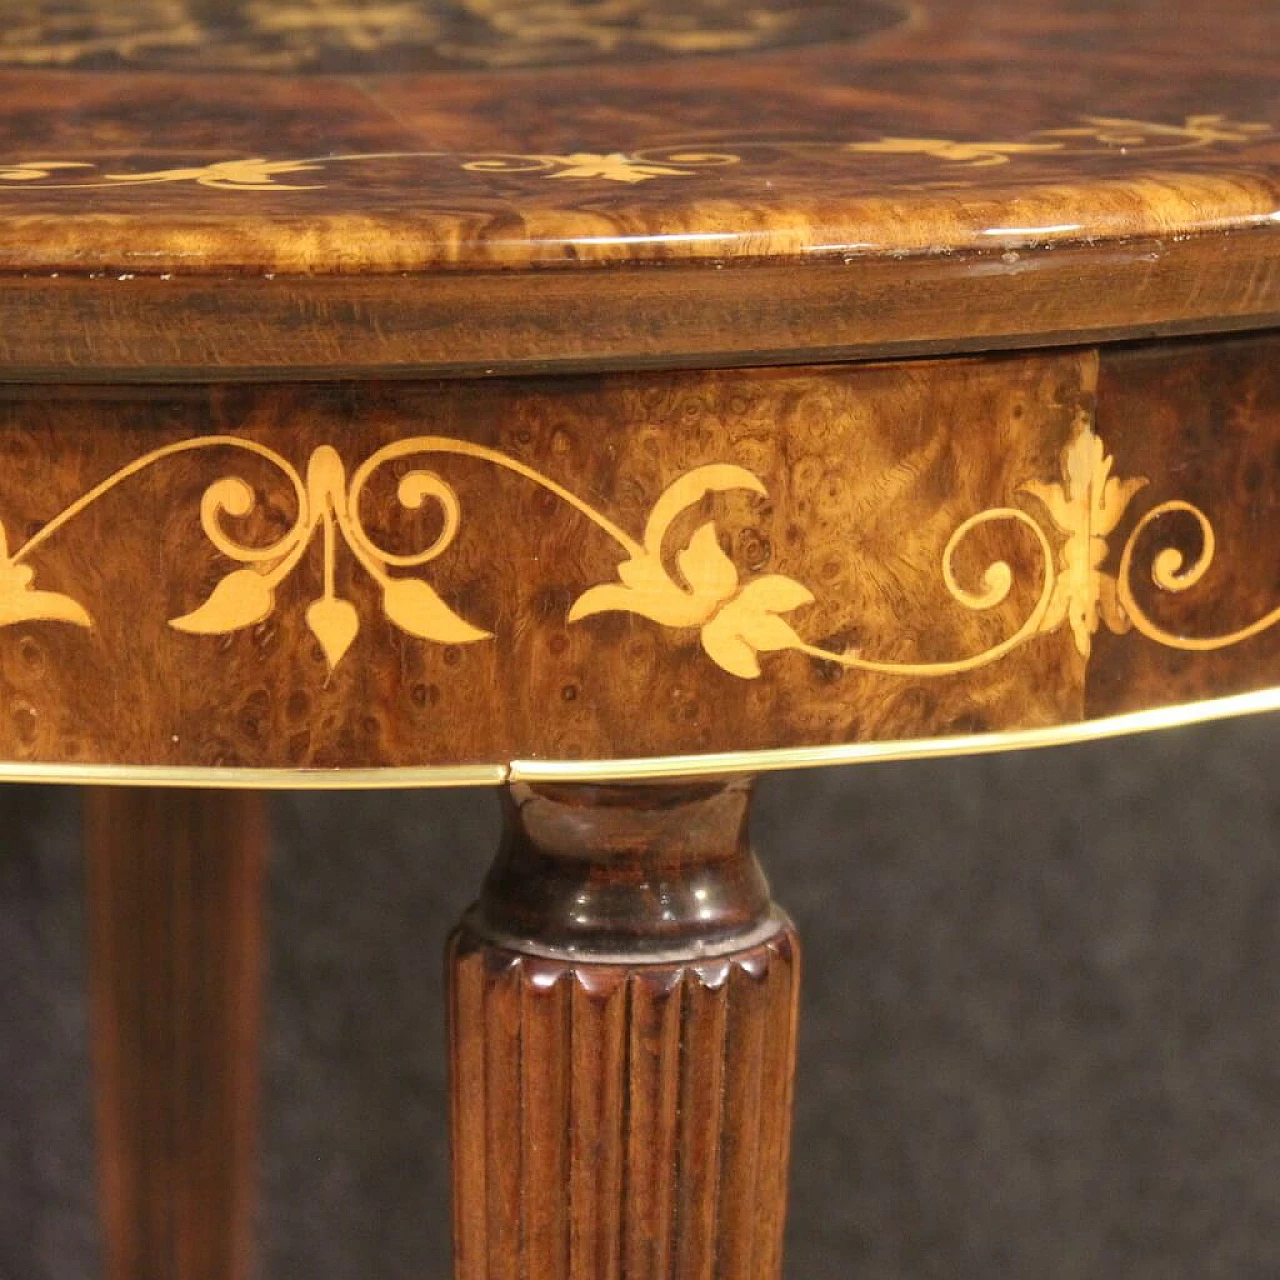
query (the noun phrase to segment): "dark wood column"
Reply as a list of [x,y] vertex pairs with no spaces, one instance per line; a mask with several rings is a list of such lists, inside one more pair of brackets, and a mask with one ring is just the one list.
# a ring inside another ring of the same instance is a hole
[[86,795],[99,1162],[106,1280],[247,1280],[250,1270],[259,1069],[262,884],[266,840],[263,798],[241,793],[99,788]]
[[774,1280],[781,1272],[799,972],[797,943],[790,921],[773,905],[746,836],[749,782],[642,787],[515,787],[508,798],[505,842],[480,898],[449,944],[456,1276],[465,1280]]

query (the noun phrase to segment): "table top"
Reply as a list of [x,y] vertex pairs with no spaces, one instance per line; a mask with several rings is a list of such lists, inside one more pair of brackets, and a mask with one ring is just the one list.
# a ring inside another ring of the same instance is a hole
[[[0,303],[9,316],[0,362],[31,375],[85,366],[183,376],[215,362],[230,372],[382,367],[452,369],[726,364],[1019,345],[1256,326],[1280,316],[1280,86],[1274,73],[1280,6],[1249,0],[1193,0],[1171,18],[1167,3],[1099,0],[803,0],[729,4],[714,0],[523,4],[520,0],[281,0],[211,6],[190,0],[21,0],[0,34]],[[165,308],[195,305],[213,280],[221,287],[198,350],[163,321]],[[67,332],[108,307],[114,336],[88,350]]]
[[302,786],[659,778],[1063,742],[1280,705],[1280,617],[1272,570],[1280,523],[1280,3],[1112,1],[547,0],[245,0],[238,4],[21,0],[0,37],[0,776]]

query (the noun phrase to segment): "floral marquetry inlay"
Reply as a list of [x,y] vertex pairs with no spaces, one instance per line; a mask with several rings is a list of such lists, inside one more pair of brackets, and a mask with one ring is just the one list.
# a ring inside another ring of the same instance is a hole
[[[295,516],[285,532],[267,545],[250,545],[228,531],[225,521],[251,515],[260,497],[240,476],[226,473],[205,488],[198,516],[204,535],[230,566],[205,599],[169,622],[174,629],[196,636],[227,635],[257,625],[277,610],[277,590],[289,576],[304,573],[316,583],[304,616],[331,669],[342,663],[364,624],[356,605],[339,594],[335,567],[342,547],[379,588],[381,610],[390,624],[426,643],[457,645],[490,641],[492,619],[463,617],[420,573],[452,547],[463,522],[462,508],[453,486],[427,463],[448,455],[511,472],[586,518],[623,553],[613,582],[584,583],[567,612],[568,623],[585,625],[602,613],[629,614],[673,632],[695,634],[709,661],[742,680],[763,676],[762,655],[791,651],[848,669],[919,678],[947,677],[980,668],[1043,636],[1068,628],[1079,653],[1087,659],[1100,625],[1120,634],[1132,627],[1151,640],[1188,651],[1232,646],[1280,622],[1280,609],[1223,636],[1189,637],[1162,629],[1134,594],[1135,554],[1153,524],[1173,515],[1195,522],[1201,549],[1190,565],[1178,548],[1159,550],[1152,561],[1151,581],[1164,592],[1184,592],[1201,582],[1216,555],[1213,528],[1205,513],[1182,501],[1166,502],[1143,515],[1120,550],[1118,571],[1108,572],[1112,538],[1146,479],[1118,476],[1102,440],[1083,423],[1064,452],[1057,480],[1027,480],[1017,503],[976,512],[956,528],[941,553],[941,578],[952,599],[965,610],[988,611],[1008,601],[1016,585],[1014,568],[1002,558],[988,564],[975,583],[962,581],[957,555],[978,529],[996,525],[1022,530],[1038,551],[1038,578],[1022,588],[1033,602],[1019,628],[981,652],[925,663],[880,660],[871,652],[827,649],[804,640],[809,615],[820,616],[823,601],[804,581],[780,573],[746,574],[725,550],[714,519],[698,519],[690,533],[675,537],[711,495],[734,492],[767,499],[767,487],[758,474],[723,461],[697,467],[678,477],[657,497],[639,539],[550,476],[498,450],[450,437],[425,435],[398,440],[372,453],[350,473],[336,449],[326,444],[313,452],[304,471],[267,446],[235,436],[201,437],[160,448],[109,476],[12,551],[0,525],[0,627],[47,621],[93,627],[90,611],[69,594],[38,589],[31,558],[89,506],[144,470],[175,456],[200,450],[238,451],[269,463],[292,493]],[[405,509],[436,508],[441,528],[428,547],[406,553],[381,546],[360,518],[361,498],[375,473],[393,463],[414,464],[399,477],[396,498]],[[320,562],[317,574],[307,554],[318,542]]]
[[659,180],[687,179],[731,167],[754,171],[803,163],[872,166],[879,158],[924,157],[951,165],[982,167],[1006,165],[1015,160],[1077,156],[1145,157],[1275,141],[1277,131],[1267,123],[1233,121],[1221,115],[1204,114],[1173,124],[1100,116],[1083,117],[1079,125],[1039,131],[1015,141],[885,137],[867,141],[775,141],[749,138],[673,146],[553,153],[376,152],[320,155],[295,159],[229,158],[199,165],[105,172],[93,161],[65,158],[0,162],[0,182],[36,191],[187,185],[227,191],[313,191],[328,187],[338,168],[355,166],[355,173],[383,164],[439,166],[475,175],[633,184]]
[[976,167],[1003,166],[1019,158],[1042,156],[1080,156],[1136,153],[1141,154],[1195,151],[1223,145],[1243,145],[1276,137],[1270,124],[1233,121],[1220,114],[1200,114],[1187,117],[1180,125],[1108,116],[1084,116],[1078,125],[1036,131],[1014,140],[964,140],[911,137],[887,137],[874,141],[850,144],[848,150],[863,154],[921,156]]

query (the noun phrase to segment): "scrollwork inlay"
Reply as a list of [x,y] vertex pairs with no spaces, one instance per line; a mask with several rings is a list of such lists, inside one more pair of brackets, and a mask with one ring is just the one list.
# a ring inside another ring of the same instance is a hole
[[[493,448],[449,437],[428,434],[395,441],[372,453],[350,476],[337,450],[326,444],[314,450],[303,473],[282,455],[257,442],[234,436],[199,437],[157,449],[106,478],[11,553],[0,525],[0,627],[46,621],[93,627],[88,610],[67,593],[37,589],[30,558],[90,505],[137,474],[178,454],[211,449],[239,451],[268,463],[292,491],[295,516],[284,533],[265,546],[248,545],[227,530],[224,519],[250,516],[260,497],[242,477],[228,473],[206,487],[198,516],[206,539],[232,567],[202,602],[169,622],[175,630],[198,636],[227,635],[265,621],[277,608],[276,591],[321,539],[319,590],[304,616],[332,671],[342,662],[362,628],[360,613],[337,589],[335,568],[341,544],[375,583],[387,621],[426,643],[473,644],[493,638],[482,619],[465,619],[419,573],[452,547],[464,519],[456,490],[428,462],[447,455],[512,472],[582,515],[623,552],[614,581],[587,585],[568,610],[567,622],[580,625],[606,612],[632,614],[669,630],[696,633],[707,658],[724,671],[746,680],[763,676],[761,656],[790,650],[846,669],[917,678],[948,677],[989,665],[1038,637],[1068,628],[1078,653],[1086,660],[1101,625],[1119,634],[1133,628],[1151,641],[1185,650],[1208,651],[1238,644],[1280,623],[1280,608],[1242,628],[1212,637],[1188,637],[1158,625],[1136,597],[1136,554],[1157,524],[1175,516],[1195,521],[1201,542],[1191,564],[1177,547],[1156,550],[1150,578],[1162,592],[1182,593],[1200,584],[1216,557],[1213,525],[1202,510],[1184,501],[1163,502],[1140,518],[1121,549],[1118,572],[1108,573],[1109,541],[1147,479],[1117,477],[1102,440],[1083,422],[1063,454],[1059,480],[1024,484],[1022,503],[977,512],[956,527],[941,555],[941,579],[954,602],[971,611],[989,611],[1011,598],[1016,571],[1003,559],[989,563],[975,585],[966,585],[957,567],[957,553],[978,529],[1000,523],[1024,530],[1037,552],[1040,576],[1023,590],[1034,599],[1022,623],[1003,640],[977,653],[929,663],[879,660],[872,652],[830,650],[804,640],[804,613],[822,604],[805,583],[781,573],[746,576],[723,548],[714,519],[703,520],[674,547],[672,530],[711,494],[735,492],[768,497],[761,477],[738,465],[711,462],[681,475],[658,496],[639,538],[545,473]],[[380,546],[360,518],[361,498],[375,472],[396,462],[415,464],[398,479],[397,500],[407,509],[436,505],[441,527],[429,546],[409,553]]]
[[[1038,131],[1016,140],[970,140],[889,136],[867,141],[846,142],[837,140],[772,142],[766,138],[716,141],[627,150],[538,153],[377,152],[321,155],[296,159],[228,158],[204,164],[123,172],[100,172],[100,165],[87,160],[46,159],[0,162],[0,184],[33,190],[98,190],[161,185],[189,185],[222,191],[316,191],[329,185],[318,179],[336,167],[419,162],[438,164],[470,174],[578,182],[642,183],[657,180],[685,179],[725,167],[758,168],[780,158],[848,165],[855,156],[868,165],[877,157],[925,157],[947,165],[978,168],[1005,165],[1020,159],[1084,156],[1142,157],[1275,141],[1277,131],[1267,123],[1234,121],[1220,114],[1198,114],[1173,124],[1103,116],[1084,116],[1078,125]],[[298,181],[281,181],[296,175],[318,175]]]

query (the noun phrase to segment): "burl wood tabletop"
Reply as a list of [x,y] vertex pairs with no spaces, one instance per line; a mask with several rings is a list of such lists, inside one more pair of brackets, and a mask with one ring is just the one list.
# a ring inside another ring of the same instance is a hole
[[[79,368],[192,376],[212,362],[228,370],[546,367],[611,363],[740,363],[935,350],[1258,324],[1275,311],[1280,99],[1271,54],[1280,36],[1275,6],[1247,0],[1189,6],[1080,0],[1009,3],[895,0],[777,4],[395,0],[387,4],[22,1],[0,32],[0,282],[6,314],[0,360],[42,377]],[[165,322],[176,311],[203,316],[198,330]],[[76,334],[87,327],[100,336],[91,351]]]

